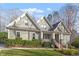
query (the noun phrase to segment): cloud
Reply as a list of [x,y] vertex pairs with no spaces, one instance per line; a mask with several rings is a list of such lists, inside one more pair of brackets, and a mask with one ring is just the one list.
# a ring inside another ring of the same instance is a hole
[[32,15],[38,20],[41,16],[42,17],[45,12],[46,11],[41,9],[35,8],[30,8],[26,9],[20,9],[21,11],[30,13]]
[[44,16],[48,15],[46,14],[52,11],[52,9],[50,8],[46,8],[45,10],[37,8],[28,8],[26,9],[20,9],[21,11],[30,13],[32,15],[38,20],[39,19],[43,16]]
[[51,8],[47,8],[47,11],[52,11],[52,9]]
[[36,13],[44,13],[44,11],[40,9],[36,8],[30,8],[26,9],[21,9],[21,11],[25,12],[29,11],[28,12],[33,14]]

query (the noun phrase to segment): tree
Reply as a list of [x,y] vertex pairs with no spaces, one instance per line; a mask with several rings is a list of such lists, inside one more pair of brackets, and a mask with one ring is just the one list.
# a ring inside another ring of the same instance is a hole
[[79,37],[75,38],[75,40],[76,41],[72,42],[72,46],[77,47],[75,48],[79,48]]
[[10,14],[9,16],[10,20],[10,22],[11,22],[21,15],[23,12],[18,9],[10,9],[8,10]]
[[53,13],[49,14],[47,17],[47,19],[51,22],[49,23],[54,24],[60,21],[61,19],[60,15],[58,11],[53,11]]
[[17,18],[19,17],[17,16],[20,16],[23,12],[19,10],[21,9],[0,9],[0,30],[1,32],[8,31],[6,29],[6,25],[10,24],[8,23],[11,22]]
[[60,15],[58,11],[54,11],[53,14],[53,23],[56,23],[60,21],[61,19]]
[[74,40],[76,37],[77,32],[75,28],[76,18],[78,10],[77,11],[77,6],[73,4],[66,4],[65,6],[60,9],[62,10],[60,10],[62,14],[62,18],[64,19],[64,22],[67,27],[71,32],[72,33],[71,36],[70,43],[70,47],[71,49],[71,44]]
[[6,25],[5,27],[6,24],[6,21],[3,20],[6,19],[6,18],[0,15],[0,32],[6,31],[5,30]]
[[52,25],[52,17],[53,19],[52,15],[53,14],[48,14],[47,18]]
[[62,13],[62,18],[64,19],[65,25],[70,29],[68,30],[72,30],[70,31],[74,30],[74,25],[76,21],[77,9],[77,7],[75,5],[71,4],[66,4],[65,6],[61,8],[60,12]]

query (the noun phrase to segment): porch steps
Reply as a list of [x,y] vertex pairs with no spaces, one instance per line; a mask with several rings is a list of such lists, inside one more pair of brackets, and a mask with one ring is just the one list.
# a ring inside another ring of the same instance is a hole
[[58,46],[59,49],[63,49],[65,47],[61,46],[63,45],[59,43],[55,40],[53,40],[57,48]]

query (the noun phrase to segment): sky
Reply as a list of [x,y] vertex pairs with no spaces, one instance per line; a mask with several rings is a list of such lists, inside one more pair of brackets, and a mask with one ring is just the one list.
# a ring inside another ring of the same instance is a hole
[[19,9],[24,12],[28,11],[30,14],[34,15],[37,19],[43,16],[46,16],[50,13],[52,13],[52,11],[56,11],[61,10],[59,9],[65,5],[64,3],[3,3],[1,4],[0,5],[0,9]]
[[[54,11],[58,11],[66,4],[64,3],[0,3],[0,9],[19,9],[24,12],[28,11],[31,15],[32,13],[32,17],[33,15],[37,20],[43,16],[47,16],[48,14],[53,12]],[[78,30],[79,33],[79,28],[77,28]],[[77,23],[79,23],[78,21]],[[78,27],[79,27],[79,26],[78,25]]]
[[41,8],[39,9],[51,8],[55,10],[59,9],[60,8],[65,4],[63,3],[2,3],[1,5],[0,3],[0,8],[8,9],[15,8],[20,8],[24,9],[29,8]]

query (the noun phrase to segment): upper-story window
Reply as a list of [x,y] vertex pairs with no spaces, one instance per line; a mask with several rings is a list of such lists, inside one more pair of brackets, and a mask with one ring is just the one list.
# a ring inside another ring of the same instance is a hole
[[25,23],[25,25],[28,25],[28,23]]
[[42,28],[46,29],[46,25],[41,25]]
[[26,20],[25,25],[28,25],[28,22]]
[[44,26],[44,29],[46,29],[46,26]]

